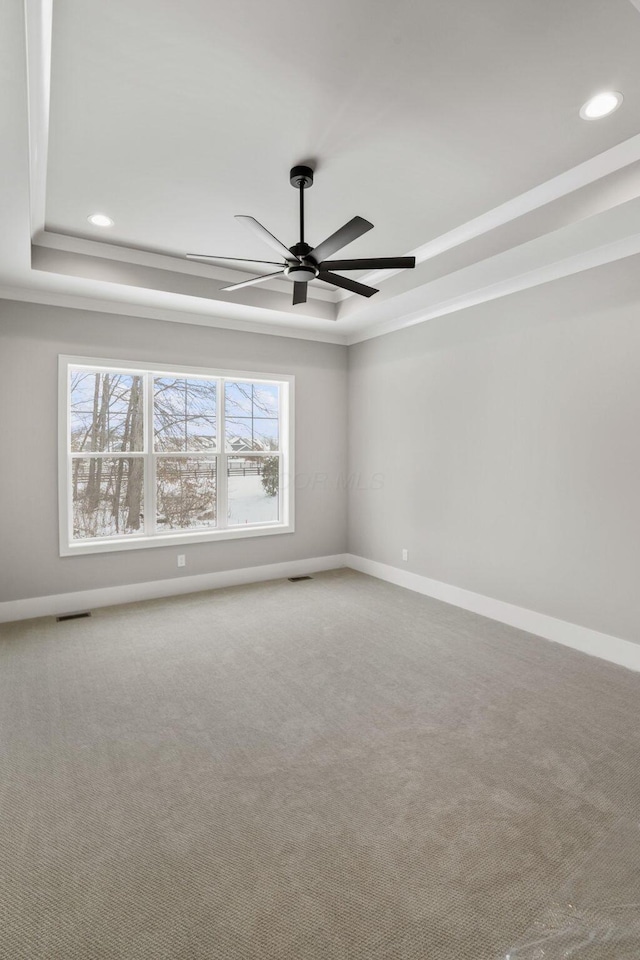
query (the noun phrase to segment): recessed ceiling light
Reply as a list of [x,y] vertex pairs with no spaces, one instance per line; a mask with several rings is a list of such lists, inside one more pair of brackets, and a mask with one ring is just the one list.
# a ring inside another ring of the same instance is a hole
[[110,217],[104,214],[96,213],[91,215],[87,218],[90,223],[96,226],[103,227],[108,227],[113,226],[114,222]]
[[623,100],[623,96],[620,92],[610,91],[606,91],[598,94],[591,98],[584,104],[580,110],[580,116],[584,119],[588,120],[599,119],[610,114],[619,108]]

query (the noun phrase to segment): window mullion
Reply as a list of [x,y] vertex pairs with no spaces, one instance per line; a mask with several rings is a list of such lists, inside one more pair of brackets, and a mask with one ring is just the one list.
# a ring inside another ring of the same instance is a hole
[[156,461],[153,444],[154,436],[153,428],[154,424],[153,396],[154,386],[154,372],[147,372],[145,376],[145,437],[144,448],[145,458],[144,473],[145,507],[144,512],[145,532],[146,536],[154,536],[156,532]]
[[285,470],[287,461],[286,451],[287,447],[287,438],[283,436],[283,405],[285,401],[284,395],[284,385],[280,383],[278,391],[278,500],[278,517],[280,522],[284,522],[284,500]]
[[[289,471],[289,386],[282,383],[278,392],[278,441],[279,461],[278,514],[281,523],[288,523],[290,518],[284,504],[288,504],[290,495],[289,486],[293,481]],[[288,488],[285,495],[285,486]]]
[[[72,544],[73,536],[73,460],[71,453],[71,365],[60,360],[61,365],[59,373],[60,378],[64,370],[64,410],[59,412],[62,416],[62,421],[64,425],[64,446],[66,466],[64,501],[61,495],[61,491],[59,491],[60,510],[64,502],[64,534],[66,536],[68,545]],[[63,534],[63,527],[61,521],[61,538]],[[62,478],[59,477],[59,485]]]
[[141,451],[119,450],[96,451],[86,450],[70,451],[69,456],[73,459],[115,459],[119,458],[123,459],[140,458],[144,458],[145,454]]
[[217,482],[217,523],[218,529],[226,529],[228,522],[228,488],[226,441],[225,400],[225,380],[221,379],[218,382],[218,401],[217,405],[218,421],[218,433]]

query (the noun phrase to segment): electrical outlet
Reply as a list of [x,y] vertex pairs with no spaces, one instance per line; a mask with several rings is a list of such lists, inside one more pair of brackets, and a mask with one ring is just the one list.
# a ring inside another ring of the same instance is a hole
[[186,565],[186,555],[182,554],[177,556],[177,566],[180,567],[185,567]]
[[402,560],[404,561],[408,561],[408,550],[406,549],[402,549]]

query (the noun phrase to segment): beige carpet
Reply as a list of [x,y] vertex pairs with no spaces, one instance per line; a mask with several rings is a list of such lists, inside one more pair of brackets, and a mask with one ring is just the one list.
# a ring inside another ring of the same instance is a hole
[[[100,610],[91,619],[61,623],[40,619],[4,627],[0,644],[0,720],[2,727],[0,898],[1,958],[41,960],[495,960],[511,951],[514,959],[573,957],[603,960],[640,957],[640,933],[633,925],[639,899],[637,818],[640,812],[640,675],[350,571],[338,571],[296,584],[283,581]],[[570,943],[585,940],[578,953],[555,952],[570,923]],[[530,945],[556,925],[555,944]]]

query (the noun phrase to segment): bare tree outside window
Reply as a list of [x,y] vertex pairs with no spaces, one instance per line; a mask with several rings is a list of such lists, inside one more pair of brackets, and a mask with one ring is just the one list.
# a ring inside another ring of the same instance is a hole
[[209,527],[215,527],[217,520],[217,467],[215,459],[160,457],[157,461],[157,524],[159,529],[179,529]]
[[217,382],[211,379],[165,376],[153,378],[153,395],[154,449],[158,455],[156,459],[157,527],[169,530],[217,526],[217,461],[196,456],[184,457],[164,456],[170,452],[200,454],[206,451],[215,451],[217,442]]
[[126,452],[143,452],[144,436],[142,377],[114,372],[99,373],[72,371],[70,411],[71,417],[71,450],[77,452],[122,454],[116,457],[76,457],[73,461],[72,486],[74,511],[73,524],[75,538],[96,537],[139,532],[143,518],[143,460],[139,457],[125,457]]
[[165,377],[155,377],[154,382],[153,398],[154,408],[154,449],[158,452],[194,452],[216,450],[216,427],[217,381],[195,378]]

